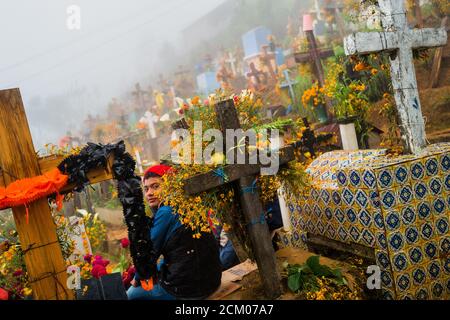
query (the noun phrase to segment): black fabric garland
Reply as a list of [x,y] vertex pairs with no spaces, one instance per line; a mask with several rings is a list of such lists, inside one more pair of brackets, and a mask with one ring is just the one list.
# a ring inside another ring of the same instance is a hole
[[122,141],[115,144],[109,144],[105,145],[99,144],[89,143],[83,148],[79,154],[70,156],[63,160],[58,167],[61,172],[69,176],[69,183],[74,183],[77,187],[73,190],[79,192],[90,184],[86,173],[95,168],[106,168],[108,157],[113,154],[114,158],[112,167],[113,173],[113,177],[117,182],[118,196],[123,208],[123,212],[128,231],[128,235],[130,242],[130,253],[137,272],[142,279],[148,279],[156,274],[156,261],[154,260],[155,254],[149,231],[152,225],[152,219],[146,216],[143,195],[140,178],[134,172],[136,164],[132,157],[126,150],[124,142]]

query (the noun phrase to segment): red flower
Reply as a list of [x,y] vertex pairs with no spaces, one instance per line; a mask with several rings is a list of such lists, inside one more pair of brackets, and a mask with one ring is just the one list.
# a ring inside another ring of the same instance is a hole
[[18,277],[22,275],[23,275],[23,273],[22,269],[17,269],[19,270],[16,270],[13,274],[14,277]]
[[106,275],[107,273],[105,266],[104,266],[100,264],[95,264],[97,265],[94,265],[91,272],[92,276],[98,279],[99,278],[102,276]]
[[84,260],[88,263],[91,263],[92,259],[93,256],[90,254],[88,254],[84,256]]
[[239,101],[239,96],[234,96],[233,99],[235,104],[237,104]]
[[109,264],[109,260],[104,260],[102,256],[98,255],[97,255],[92,263],[93,266],[99,265],[105,267]]
[[8,291],[4,290],[5,289],[0,288],[0,300],[8,300],[9,296],[9,295]]
[[130,240],[129,242],[128,238],[124,238],[121,240],[121,244],[122,248],[127,248],[130,244]]

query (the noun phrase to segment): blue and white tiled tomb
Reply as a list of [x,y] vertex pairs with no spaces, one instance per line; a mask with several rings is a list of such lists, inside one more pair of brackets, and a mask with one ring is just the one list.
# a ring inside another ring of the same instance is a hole
[[412,155],[396,157],[386,157],[386,150],[336,151],[324,154],[311,163],[307,171],[312,176],[312,187],[306,194],[287,201],[292,229],[290,233],[281,233],[284,245],[305,247],[306,236],[317,235],[347,244],[357,244],[371,249],[375,260],[381,271],[382,292],[385,299],[450,299],[450,236],[449,227],[450,205],[450,143],[441,143],[429,146],[419,155]]

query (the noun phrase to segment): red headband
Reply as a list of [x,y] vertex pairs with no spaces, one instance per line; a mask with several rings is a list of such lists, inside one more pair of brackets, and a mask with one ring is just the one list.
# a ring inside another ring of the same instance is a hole
[[149,173],[153,173],[157,175],[162,177],[164,175],[169,172],[173,172],[173,168],[169,166],[159,164],[161,165],[155,165],[151,167],[146,170],[144,176],[145,176]]

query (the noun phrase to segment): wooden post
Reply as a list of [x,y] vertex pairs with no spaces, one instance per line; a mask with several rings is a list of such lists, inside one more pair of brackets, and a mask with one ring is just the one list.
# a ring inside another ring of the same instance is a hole
[[420,5],[420,0],[414,0],[414,12],[417,24],[417,25],[419,28],[423,28],[424,26],[424,25],[421,8]]
[[[438,83],[443,54],[444,48],[440,47],[435,50],[435,51],[432,68],[430,75],[431,79],[430,81],[429,88],[434,88],[438,86]],[[441,27],[446,28],[447,23],[448,19],[448,16],[447,16],[443,18],[441,23]]]
[[[257,191],[253,192],[241,192],[255,181],[256,176],[252,175],[244,175],[238,179],[238,186],[237,190],[240,194],[241,205],[245,219],[249,226],[248,231],[264,288],[268,298],[275,298],[281,295],[281,289],[280,276],[277,270],[275,255],[271,240],[270,232],[266,223],[260,223],[262,214],[264,217],[264,210]],[[226,100],[215,105],[217,117],[224,137],[226,136],[226,129],[239,129],[241,128],[233,100]]]
[[[26,222],[26,210],[24,206],[12,208],[16,226],[19,236],[22,249],[26,252],[24,257],[34,298],[47,300],[62,299],[73,299],[73,292],[66,287],[67,277],[66,266],[57,237],[55,224],[46,198],[34,202],[29,205],[29,223]],[[20,93],[18,89],[0,91],[0,164],[3,174],[3,180],[6,186],[18,179],[36,176],[41,174],[26,116]]]

